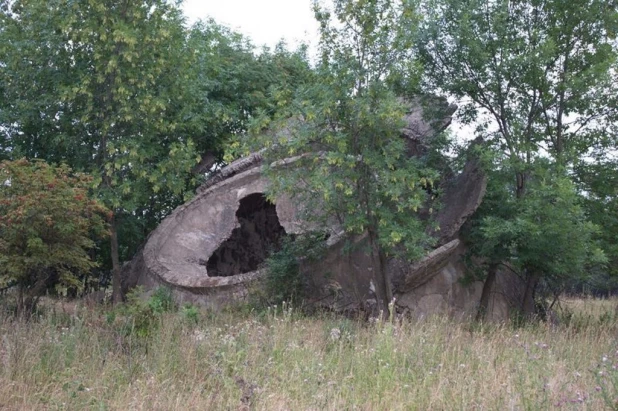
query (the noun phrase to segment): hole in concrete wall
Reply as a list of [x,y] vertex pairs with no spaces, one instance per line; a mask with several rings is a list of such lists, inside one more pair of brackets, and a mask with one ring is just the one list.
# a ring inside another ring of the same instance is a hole
[[232,231],[230,238],[223,243],[219,247],[208,260],[206,265],[209,276],[230,276],[249,272],[257,270],[270,254],[280,249],[282,240],[286,234],[278,219],[275,205],[267,200],[263,193],[255,193],[241,199],[239,208],[235,214],[241,226]]

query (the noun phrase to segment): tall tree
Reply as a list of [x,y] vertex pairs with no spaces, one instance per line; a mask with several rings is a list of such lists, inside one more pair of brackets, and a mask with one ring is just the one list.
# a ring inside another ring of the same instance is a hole
[[[571,210],[570,222],[584,218],[573,197],[574,186],[562,182],[571,175],[573,164],[597,145],[606,143],[608,135],[605,131],[610,127],[617,109],[616,59],[618,55],[615,39],[618,27],[618,12],[615,1],[589,0],[573,2],[546,0],[427,0],[422,2],[424,20],[420,33],[419,50],[426,66],[427,82],[431,88],[445,91],[463,101],[463,121],[477,125],[477,132],[487,138],[495,152],[494,172],[489,177],[502,181],[494,186],[503,194],[502,205],[513,204],[508,214],[499,217],[514,224],[526,222],[528,230],[514,247],[499,247],[501,255],[508,261],[521,263],[528,236],[545,236],[546,244],[550,244],[553,232],[550,218],[537,218],[527,211],[532,204],[540,205],[537,196],[551,188],[554,201],[544,205],[555,212],[558,220],[562,211]],[[562,256],[539,248],[537,257],[553,259],[554,264],[539,265],[530,258],[526,266],[522,267],[527,286],[533,296],[540,277],[552,278]],[[502,230],[506,236],[512,226],[495,223],[484,238],[489,241]],[[580,240],[591,239],[590,235],[579,236],[578,225],[569,223],[562,227]],[[487,225],[504,210],[486,208]],[[534,308],[526,294],[522,307],[529,316]],[[544,182],[549,171],[556,176],[549,185]],[[564,210],[556,210],[558,204],[566,205]],[[576,240],[572,245],[575,250],[580,244]],[[513,176],[509,180],[500,179],[505,175]],[[565,236],[554,236],[555,241]],[[589,243],[586,249],[595,249]]]
[[582,202],[588,218],[600,227],[598,237],[600,244],[608,259],[606,270],[598,270],[592,273],[591,277],[576,285],[578,290],[586,289],[597,295],[614,293],[618,292],[618,244],[616,240],[618,236],[618,161],[610,155],[603,155],[595,161],[582,161],[575,168],[575,178],[580,190],[586,194],[582,196]]
[[423,3],[425,18],[418,44],[426,65],[427,80],[432,87],[444,90],[459,98],[465,99],[462,106],[463,120],[480,122],[481,128],[491,126],[492,133],[517,169],[518,189],[521,194],[525,189],[526,167],[542,149],[561,163],[567,164],[589,149],[603,134],[598,132],[608,126],[616,109],[616,77],[615,68],[617,53],[615,38],[618,27],[618,12],[614,3],[600,0],[569,2],[542,0],[515,1],[511,0],[428,0]]
[[[471,250],[476,256],[482,256],[482,267],[486,270],[485,297],[481,299],[479,317],[483,316],[489,307],[489,293],[495,281],[498,269],[507,270],[520,277],[524,282],[519,309],[527,316],[531,316],[537,312],[537,297],[555,297],[573,284],[586,281],[590,273],[607,261],[599,242],[600,226],[589,221],[586,207],[573,182],[556,166],[546,160],[534,165],[532,179],[528,182],[526,194],[519,199],[515,194],[512,179],[512,169],[505,167],[498,161],[486,168],[490,178],[484,200],[476,213],[468,223],[464,235]],[[543,295],[536,292],[540,286],[543,290]]]
[[198,151],[203,157],[197,171],[208,171],[214,163],[223,161],[224,148],[239,139],[247,130],[249,120],[261,112],[271,117],[274,113],[275,103],[273,89],[294,89],[308,77],[311,71],[306,54],[306,48],[302,47],[293,52],[288,51],[282,43],[274,51],[264,49],[257,53],[255,47],[248,38],[210,20],[195,24],[189,32],[187,41],[191,56],[189,95],[185,101],[192,109],[185,118],[185,124],[192,132]]
[[300,204],[314,204],[304,217],[315,223],[327,224],[328,219],[336,219],[347,236],[354,239],[364,235],[364,243],[372,262],[371,270],[376,291],[379,309],[386,314],[392,297],[391,285],[385,267],[387,255],[404,249],[408,258],[417,258],[430,241],[420,220],[413,214],[426,203],[428,189],[437,175],[418,161],[405,156],[405,142],[400,133],[407,104],[400,96],[410,95],[417,85],[418,73],[410,54],[410,31],[414,27],[416,15],[408,3],[388,0],[336,0],[332,11],[315,4],[315,15],[321,26],[320,57],[313,80],[295,92],[279,91],[279,104],[282,108],[274,122],[257,119],[255,125],[259,132],[266,126],[279,131],[274,140],[267,137],[265,142],[274,158],[298,156],[295,161],[268,170],[273,194],[289,194]]
[[194,144],[183,128],[181,108],[187,67],[183,21],[176,2],[152,0],[106,2],[95,0],[22,0],[14,1],[2,0],[0,23],[3,27],[0,37],[3,64],[0,69],[4,91],[5,102],[0,109],[3,129],[8,130],[12,154],[43,158],[52,161],[66,161],[77,169],[91,172],[98,177],[96,183],[100,197],[116,214],[111,223],[111,252],[113,271],[114,300],[121,300],[120,263],[117,230],[120,216],[134,213],[140,205],[155,201],[164,190],[178,196],[186,189],[186,176],[197,161]]

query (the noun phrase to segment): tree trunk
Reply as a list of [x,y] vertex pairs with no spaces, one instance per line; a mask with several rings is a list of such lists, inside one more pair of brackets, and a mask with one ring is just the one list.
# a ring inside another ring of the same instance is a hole
[[516,175],[516,198],[521,199],[525,195],[526,187],[527,174],[524,172],[517,172]]
[[122,284],[118,247],[117,226],[115,216],[111,218],[110,227],[110,243],[111,247],[112,269],[112,291],[113,289],[112,298],[114,304],[121,303],[124,299]]
[[484,284],[480,300],[479,307],[476,318],[477,321],[481,321],[485,319],[489,309],[489,305],[492,291],[496,281],[496,279],[498,264],[491,264],[488,269],[487,277]]
[[25,286],[19,285],[17,308],[17,312],[18,318],[29,319],[36,309],[39,299],[45,292],[48,286],[49,277],[47,274],[46,276],[37,280],[32,287],[25,289]]
[[536,288],[540,279],[540,274],[536,271],[532,271],[527,277],[525,291],[522,302],[522,313],[526,319],[533,319],[536,313],[535,298],[535,294]]
[[394,299],[393,292],[391,285],[390,277],[389,273],[387,269],[386,256],[384,252],[380,248],[378,252],[379,254],[379,258],[383,281],[384,287],[386,291],[386,296],[385,294],[386,299],[387,307],[392,303]]
[[24,311],[24,296],[23,285],[20,284],[18,287],[17,304],[16,310],[17,318],[23,319]]
[[370,250],[370,254],[372,263],[373,277],[375,285],[377,305],[382,319],[387,319],[390,315],[389,305],[392,300],[392,291],[386,270],[385,269],[385,258],[379,247],[377,234],[371,227],[368,231]]

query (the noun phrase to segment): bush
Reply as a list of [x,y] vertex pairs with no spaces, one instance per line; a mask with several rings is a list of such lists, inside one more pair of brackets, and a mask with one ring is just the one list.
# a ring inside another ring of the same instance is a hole
[[185,304],[182,309],[182,313],[184,317],[189,323],[196,324],[199,322],[199,309],[195,306],[191,304]]
[[88,251],[95,246],[94,238],[107,236],[107,226],[105,219],[111,217],[111,212],[89,196],[89,190],[92,185],[92,178],[86,175],[73,173],[66,165],[54,167],[42,161],[21,160],[0,162],[0,289],[14,284],[18,289],[17,308],[19,313],[27,313],[34,310],[39,297],[51,289],[65,295],[70,289],[79,289],[82,285],[78,278],[80,274],[87,273],[97,265],[90,257]]
[[166,287],[158,287],[154,292],[150,298],[148,304],[151,309],[154,313],[161,314],[165,312],[169,312],[176,311],[177,308],[175,302],[174,304],[172,293],[170,289]]
[[301,264],[316,261],[323,256],[326,247],[325,234],[318,232],[304,234],[296,238],[289,236],[284,239],[281,249],[270,256],[266,262],[267,271],[265,285],[265,299],[268,304],[278,304],[284,301],[297,301],[301,299],[303,295],[304,283],[302,275]]
[[107,314],[107,322],[110,324],[115,324],[121,335],[126,337],[132,335],[139,337],[147,337],[157,330],[160,324],[160,320],[162,315],[169,312],[175,312],[177,309],[172,297],[171,290],[165,287],[159,287],[155,291],[148,299],[144,299],[144,293],[142,287],[137,287],[127,294],[127,302],[119,306]]

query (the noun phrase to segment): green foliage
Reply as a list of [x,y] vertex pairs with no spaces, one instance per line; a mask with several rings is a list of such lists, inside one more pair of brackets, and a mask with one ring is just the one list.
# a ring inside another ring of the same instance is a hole
[[148,304],[153,313],[158,314],[174,311],[177,309],[176,305],[174,302],[172,292],[169,288],[159,286],[154,292],[148,300]]
[[[244,153],[244,148],[240,151],[241,135],[247,130],[249,119],[259,112],[272,116],[275,104],[272,97],[276,89],[293,88],[311,73],[306,55],[306,49],[302,47],[297,52],[288,52],[283,43],[272,52],[266,49],[256,56],[255,50],[249,39],[211,20],[204,22],[199,22],[189,30],[186,44],[191,53],[191,62],[189,78],[190,85],[186,102],[192,107],[192,111],[185,117],[185,124],[191,131],[200,153],[214,153],[221,161],[224,149],[226,162]],[[235,147],[229,147],[230,143],[236,143]]]
[[303,295],[305,285],[303,279],[302,264],[310,264],[318,260],[324,255],[326,248],[325,237],[324,233],[311,232],[294,238],[286,237],[282,244],[281,250],[274,253],[266,260],[265,299],[268,305],[279,304],[283,302],[293,303],[298,302]]
[[[531,298],[535,298],[540,305],[532,306],[537,308],[544,306],[547,298],[573,289],[575,284],[584,284],[608,262],[598,238],[601,228],[589,220],[584,206],[584,201],[571,180],[561,169],[542,162],[536,162],[534,172],[534,179],[528,182],[525,197],[514,196],[510,170],[489,170],[490,179],[484,200],[477,212],[467,225],[464,236],[472,254],[481,258],[483,273],[489,272],[492,266],[506,264],[528,284],[534,284]],[[521,310],[526,310],[523,300]]]
[[616,109],[616,87],[615,68],[618,52],[615,41],[618,25],[618,9],[606,0],[589,0],[573,2],[559,2],[548,0],[533,0],[514,2],[507,0],[427,0],[422,2],[424,17],[418,46],[426,67],[426,79],[430,86],[449,92],[462,99],[462,118],[468,122],[476,122],[480,131],[497,138],[500,149],[508,152],[511,159],[526,162],[529,156],[538,156],[541,148],[562,161],[572,160],[606,138],[605,130],[611,126]]
[[132,336],[134,335],[140,338],[151,336],[159,328],[161,321],[161,316],[164,314],[177,311],[177,307],[173,300],[172,294],[170,289],[165,287],[158,287],[148,299],[144,298],[144,290],[140,287],[136,287],[127,294],[127,301],[113,310],[107,313],[107,320],[108,324],[113,324],[117,331],[124,337]]
[[379,1],[335,1],[333,11],[315,5],[315,14],[321,26],[320,59],[314,80],[294,92],[280,93],[278,104],[281,108],[273,121],[263,117],[256,119],[254,132],[259,135],[266,126],[271,132],[259,141],[268,148],[267,157],[273,160],[295,156],[295,161],[267,169],[273,195],[288,194],[299,204],[314,204],[305,208],[304,219],[325,228],[335,219],[348,236],[368,234],[369,251],[375,258],[376,281],[383,292],[380,301],[385,308],[390,298],[379,260],[383,260],[384,253],[404,250],[409,258],[418,258],[430,241],[421,222],[413,215],[426,203],[428,190],[437,178],[437,173],[405,155],[405,142],[400,136],[406,105],[399,94],[410,95],[417,83],[416,67],[410,57],[410,33],[416,17],[409,3],[383,0]]
[[33,309],[37,299],[49,289],[53,288],[65,295],[68,289],[79,289],[83,286],[79,278],[97,265],[90,257],[89,252],[95,245],[93,238],[100,238],[108,235],[106,219],[110,219],[110,212],[88,194],[92,184],[92,178],[83,174],[75,174],[65,165],[53,167],[42,161],[31,161],[23,160],[0,162],[0,288],[13,283],[19,287],[20,296],[19,309]]
[[267,91],[281,85],[292,87],[310,71],[303,49],[293,53],[286,51],[284,46],[258,55],[245,37],[211,21],[186,28],[177,1],[151,0],[109,2],[97,0],[7,1],[0,1],[0,158],[41,158],[51,162],[65,162],[74,169],[92,174],[99,198],[113,211],[111,244],[101,244],[96,257],[101,266],[99,274],[105,278],[110,268],[119,268],[120,261],[131,258],[148,233],[177,206],[188,198],[205,173],[222,160],[227,143],[246,130],[246,121],[256,112],[272,113],[274,105]]
[[618,291],[618,243],[616,239],[618,235],[618,162],[599,157],[595,162],[582,161],[575,168],[576,181],[580,190],[586,194],[582,199],[583,206],[590,220],[601,227],[597,237],[608,259],[607,272],[601,272],[595,273],[585,286],[591,292],[602,293]]
[[589,222],[591,209],[577,189],[587,188],[574,186],[574,166],[586,162],[585,157],[615,144],[615,129],[617,84],[616,80],[618,11],[613,3],[599,0],[568,2],[537,0],[514,2],[506,0],[429,0],[421,2],[424,14],[418,47],[426,68],[425,79],[429,87],[449,92],[462,100],[462,121],[476,126],[476,133],[487,140],[485,151],[489,181],[487,196],[476,217],[476,229],[471,238],[473,249],[490,266],[503,261],[515,268],[526,282],[528,310],[537,286],[544,285],[557,292],[571,282],[586,278],[590,270],[598,270],[604,258],[596,240],[604,237],[599,228],[605,229],[604,218],[596,218]]
[[4,7],[1,16],[4,29],[1,33],[4,65],[2,69],[7,104],[2,111],[2,123],[12,135],[21,134],[12,143],[14,152],[29,157],[42,157],[52,161],[66,161],[78,169],[97,171],[101,187],[101,197],[114,209],[123,208],[131,211],[153,193],[166,188],[177,194],[183,191],[185,181],[182,177],[195,163],[194,145],[182,130],[177,108],[184,93],[183,81],[185,76],[184,31],[179,11],[173,4],[161,0],[127,1],[112,5],[104,2],[55,0],[49,1],[16,1]]
[[537,172],[537,180],[531,183],[527,194],[521,201],[510,197],[503,198],[500,214],[489,213],[485,215],[480,226],[482,238],[480,245],[480,253],[498,260],[511,256],[512,264],[519,270],[527,269],[541,271],[557,288],[567,278],[586,275],[587,268],[591,265],[606,262],[603,253],[593,240],[600,228],[587,220],[574,186],[570,180],[555,170],[546,170],[544,176]]
[[196,324],[199,322],[200,315],[200,311],[199,308],[191,304],[186,304],[182,307],[181,311],[183,316],[189,323]]
[[[0,129],[8,135],[10,155],[66,162],[73,168],[93,175],[98,198],[114,212],[111,228],[109,251],[114,272],[115,295],[117,300],[120,288],[120,257],[128,258],[147,230],[187,196],[192,167],[197,163],[196,147],[183,122],[189,60],[182,17],[176,4],[163,0],[150,0],[111,2],[85,0],[3,1],[0,11],[0,56],[0,78],[3,85],[3,98],[0,104]],[[131,240],[119,245],[118,232],[128,229],[132,221],[140,218],[142,231],[138,241]],[[119,230],[120,222],[128,225]]]

